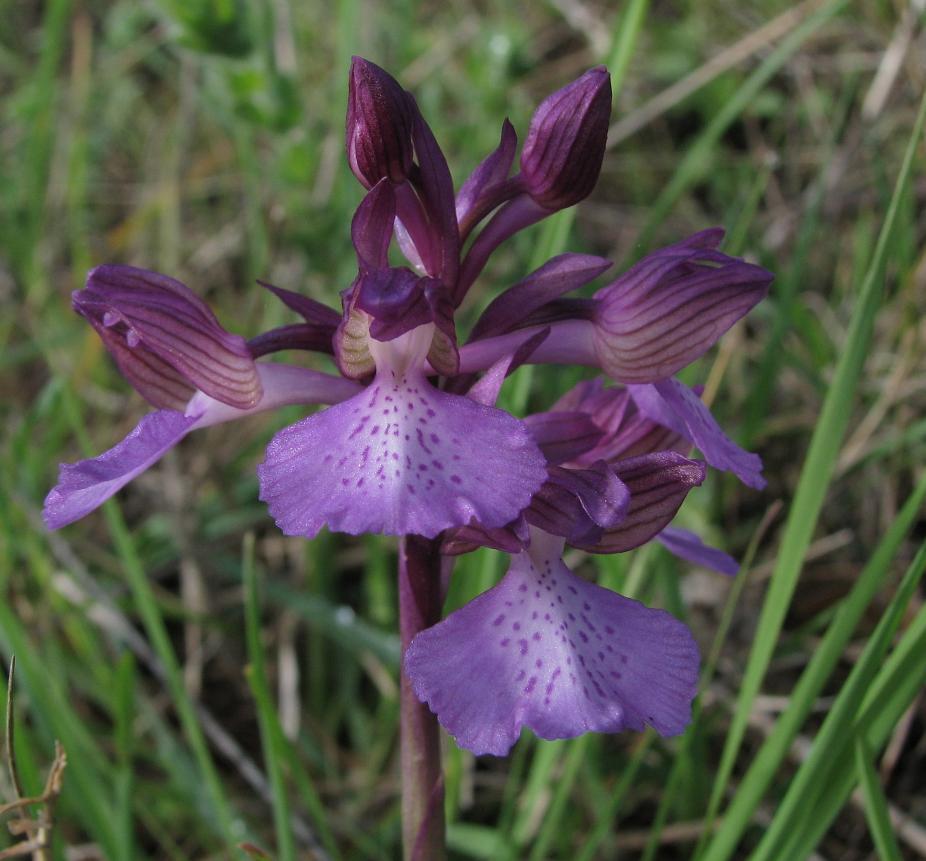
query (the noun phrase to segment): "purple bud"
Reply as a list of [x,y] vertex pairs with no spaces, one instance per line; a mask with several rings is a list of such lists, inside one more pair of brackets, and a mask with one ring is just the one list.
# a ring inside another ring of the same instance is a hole
[[123,374],[142,396],[156,407],[182,410],[195,391],[200,390],[216,400],[239,409],[252,408],[261,397],[262,387],[252,355],[243,338],[229,333],[221,326],[207,305],[179,281],[157,273],[128,266],[104,265],[90,271],[85,289],[73,293],[73,308],[91,323],[116,361]]
[[404,183],[411,168],[413,155],[412,132],[414,115],[406,93],[394,78],[378,66],[362,58],[354,56],[350,70],[346,133],[346,148],[351,169],[360,182],[368,189],[385,177],[397,184]]
[[571,206],[583,199],[591,192],[599,176],[604,154],[611,108],[611,94],[610,77],[605,67],[598,65],[570,84],[546,98],[534,113],[521,156],[521,172],[526,187],[533,200],[548,209],[557,210]]

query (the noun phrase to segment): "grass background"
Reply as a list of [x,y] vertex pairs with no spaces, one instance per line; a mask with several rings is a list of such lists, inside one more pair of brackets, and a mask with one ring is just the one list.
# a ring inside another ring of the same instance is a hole
[[[569,559],[582,572],[687,619],[707,656],[696,721],[680,740],[629,734],[546,744],[525,735],[508,760],[479,759],[446,744],[448,833],[455,859],[926,858],[926,613],[922,590],[926,435],[926,225],[922,127],[914,128],[926,80],[922,2],[705,3],[557,0],[536,5],[183,0],[1,0],[0,31],[0,654],[16,658],[14,746],[23,793],[40,793],[60,739],[68,758],[59,798],[29,815],[54,814],[53,859],[191,859],[244,857],[236,845],[248,841],[275,858],[388,859],[398,856],[397,646],[392,541],[326,535],[310,544],[278,535],[258,501],[254,467],[270,434],[301,414],[294,409],[197,434],[98,513],[58,534],[45,533],[38,513],[58,464],[109,448],[133,426],[146,407],[117,374],[91,330],[70,311],[68,297],[96,262],[128,262],[171,273],[209,300],[227,328],[250,336],[290,318],[254,281],[257,276],[333,303],[354,272],[347,226],[361,193],[342,156],[348,58],[357,52],[389,68],[418,98],[448,156],[457,185],[492,146],[506,114],[523,136],[536,102],[596,62],[608,62],[615,80],[615,121],[599,187],[589,201],[510,242],[478,285],[476,307],[559,249],[585,250],[624,262],[712,223],[728,227],[727,249],[776,271],[772,296],[691,371],[730,432],[764,457],[770,487],[759,494],[717,474],[685,504],[680,521],[751,564],[735,583],[677,563],[658,547],[616,557]],[[568,368],[519,372],[504,394],[509,409],[544,408],[579,377]],[[496,581],[504,560],[482,551],[460,561],[448,605],[454,607]],[[15,797],[10,773],[2,767],[0,803]],[[1,833],[0,854],[17,839]]]

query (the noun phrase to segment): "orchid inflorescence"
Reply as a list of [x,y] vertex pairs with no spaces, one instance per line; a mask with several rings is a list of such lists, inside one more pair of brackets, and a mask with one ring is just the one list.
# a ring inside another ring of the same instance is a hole
[[[709,229],[651,254],[588,298],[568,297],[609,269],[610,261],[586,254],[561,253],[490,302],[463,344],[457,336],[454,317],[494,251],[517,232],[586,197],[599,177],[612,102],[608,72],[598,66],[546,99],[535,112],[513,177],[517,136],[506,119],[499,142],[455,194],[445,157],[411,95],[380,67],[356,57],[351,68],[346,143],[350,168],[367,191],[350,225],[359,273],[342,295],[341,313],[305,296],[264,284],[304,321],[245,339],[227,332],[192,290],[165,275],[121,265],[100,265],[73,298],[74,308],[95,328],[127,379],[155,407],[121,443],[99,457],[64,466],[44,506],[48,527],[61,528],[95,509],[192,431],[284,405],[330,405],[275,434],[258,469],[261,497],[286,535],[313,537],[321,530],[424,536],[450,557],[485,545],[510,554],[510,567],[500,583],[414,638],[403,663],[415,692],[461,745],[477,753],[506,754],[525,726],[547,739],[652,726],[663,735],[679,734],[689,721],[700,656],[689,630],[675,618],[579,578],[561,561],[565,544],[593,553],[625,552],[655,538],[680,557],[732,574],[736,561],[670,523],[691,488],[703,483],[708,465],[733,472],[750,487],[762,488],[761,461],[725,436],[696,391],[674,378],[768,293],[771,273],[717,250],[724,231]],[[544,412],[517,418],[495,407],[503,381],[525,362],[594,366],[610,378],[581,382]],[[258,359],[283,349],[330,353],[340,375]],[[392,266],[388,254],[394,239],[408,265]],[[686,456],[695,445],[705,460]]]

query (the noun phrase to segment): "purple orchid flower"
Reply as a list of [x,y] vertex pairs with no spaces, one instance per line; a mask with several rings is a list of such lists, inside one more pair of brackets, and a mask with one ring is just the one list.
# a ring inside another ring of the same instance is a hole
[[[433,542],[435,560],[486,545],[510,554],[511,564],[501,583],[443,620],[419,626],[407,637],[404,670],[411,687],[461,745],[477,753],[505,754],[526,726],[545,739],[652,726],[666,736],[684,731],[697,684],[698,650],[688,629],[673,617],[585,581],[566,567],[561,558],[565,544],[593,553],[623,552],[655,539],[680,557],[730,574],[736,561],[671,523],[688,492],[703,481],[708,465],[735,473],[745,484],[762,488],[761,461],[726,437],[698,395],[672,376],[704,353],[767,293],[772,274],[717,250],[724,232],[714,228],[652,253],[589,298],[567,296],[605,273],[611,262],[591,255],[560,254],[491,301],[461,346],[454,316],[494,251],[513,234],[588,196],[601,170],[611,101],[607,70],[597,67],[545,100],[534,115],[515,175],[516,132],[505,120],[499,143],[455,193],[447,162],[412,96],[378,66],[356,57],[351,69],[345,146],[351,168],[367,191],[350,227],[359,268],[337,311],[293,292],[264,285],[304,320],[245,340],[224,330],[206,305],[182,284],[165,276],[125,266],[99,266],[74,296],[74,308],[91,322],[129,381],[155,408],[123,442],[97,458],[65,466],[44,507],[48,527],[59,528],[96,508],[193,430],[287,404],[328,405],[274,436],[258,469],[261,497],[285,534],[312,537],[324,526],[336,531],[422,537]],[[494,406],[505,378],[523,363],[573,363],[597,368],[616,383],[583,382],[544,412],[517,419]],[[257,359],[294,348],[332,355],[340,376]],[[409,265],[390,266],[388,252],[394,239]],[[440,565],[418,581],[439,591]],[[705,461],[686,456],[694,445]]]

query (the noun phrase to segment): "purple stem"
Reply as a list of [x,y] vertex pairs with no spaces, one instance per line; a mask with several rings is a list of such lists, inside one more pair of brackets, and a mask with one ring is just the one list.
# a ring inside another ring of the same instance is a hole
[[[419,701],[403,668],[400,693],[403,853],[404,861],[442,861],[446,856],[444,813],[444,785],[441,767],[439,726],[433,713]],[[400,630],[403,656],[414,636],[440,620],[442,601],[441,557],[439,551],[439,543],[416,536],[402,536],[399,548],[398,590]]]

